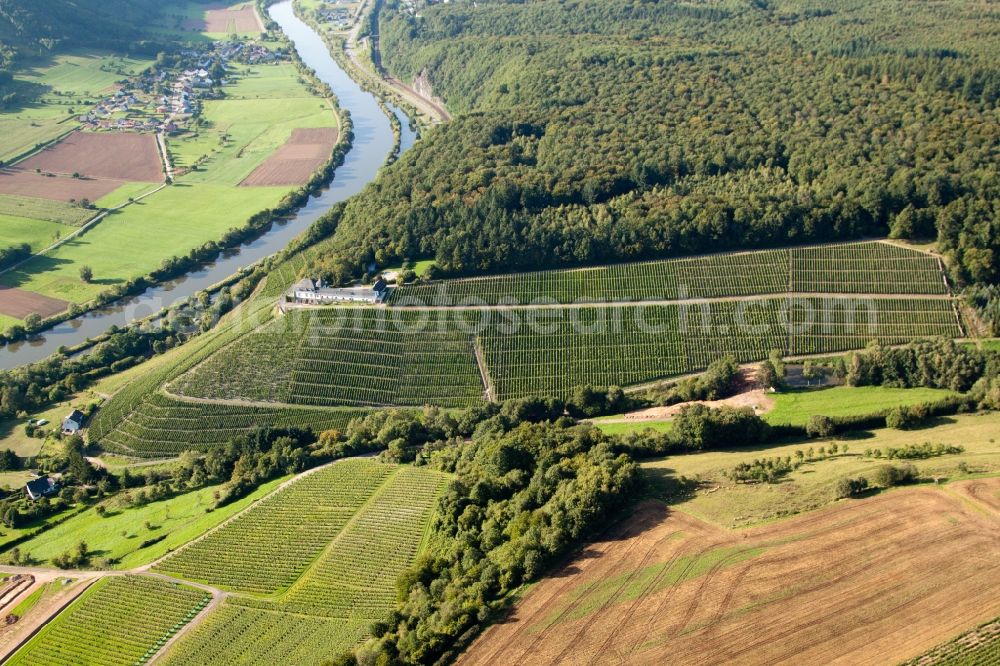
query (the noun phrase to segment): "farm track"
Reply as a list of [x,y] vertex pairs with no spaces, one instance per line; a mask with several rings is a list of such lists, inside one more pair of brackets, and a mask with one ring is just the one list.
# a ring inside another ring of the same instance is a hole
[[[675,531],[685,515],[673,510],[657,526],[635,519],[628,521],[641,531],[636,538],[650,546],[603,541],[582,552],[597,552],[608,561],[574,569],[570,563],[561,570],[564,580],[544,580],[510,612],[511,620],[485,631],[458,663],[485,664],[497,659],[527,664],[682,663],[893,663],[919,653],[1000,612],[1000,534],[997,511],[986,512],[938,489],[918,488],[890,492],[865,500],[842,503],[795,518],[737,532],[707,526],[708,549],[705,533],[685,527],[691,537],[671,550],[658,550],[666,572],[675,567],[678,556],[690,556],[689,565],[713,547],[764,548],[764,552],[736,565],[740,553],[730,553],[690,581],[682,571],[671,588],[658,590],[660,575],[624,604],[619,590],[589,617],[575,619],[564,613],[538,637],[523,633],[562,605],[568,594],[585,597],[594,585],[608,580],[605,571],[634,571],[647,567],[664,536]],[[1000,491],[1000,479],[986,479],[955,485],[959,491],[988,500]],[[627,575],[621,584],[622,591],[636,579]]]

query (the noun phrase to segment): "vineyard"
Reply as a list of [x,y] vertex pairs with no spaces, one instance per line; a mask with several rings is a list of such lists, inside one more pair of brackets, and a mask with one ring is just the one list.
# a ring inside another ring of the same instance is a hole
[[349,527],[342,532],[308,572],[283,598],[285,608],[293,612],[334,617],[379,619],[394,605],[397,579],[415,559],[436,500],[442,491],[447,479],[446,475],[414,467],[402,467],[358,514]]
[[1000,662],[1000,617],[964,634],[926,653],[920,657],[906,662],[903,666],[997,666]]
[[338,462],[300,479],[281,492],[275,493],[204,538],[175,553],[155,567],[160,571],[239,592],[263,595],[272,594],[290,586],[309,566],[366,502],[397,470],[393,467],[361,459],[351,459]]
[[[926,336],[956,337],[961,334],[952,304],[946,299],[891,297],[852,299],[832,296],[788,299],[784,297],[712,301],[690,304],[605,305],[543,309],[442,309],[438,310],[351,308],[298,311],[231,346],[175,383],[175,388],[201,398],[249,398],[260,384],[298,404],[368,406],[433,404],[463,407],[483,397],[483,386],[476,364],[475,345],[481,347],[484,370],[492,380],[498,400],[533,394],[564,395],[578,385],[632,385],[701,370],[726,353],[743,362],[761,360],[773,349],[788,354],[830,353],[864,347],[872,339],[891,345]],[[279,338],[276,328],[285,330],[286,344],[297,349],[295,356],[268,353],[269,363],[252,365],[241,375],[239,356],[254,348],[256,335],[264,342]]]
[[178,584],[143,576],[118,576],[101,579],[48,624],[6,663],[13,665],[125,666],[146,663],[170,637],[196,616],[210,600],[206,592]]
[[226,603],[185,636],[168,652],[163,661],[166,666],[201,666],[208,664],[319,664],[356,643],[365,636],[370,622],[292,615],[281,612],[234,606]]
[[[448,476],[425,468],[389,466],[370,459],[349,459],[304,477],[226,525],[164,561],[158,568],[191,580],[201,580],[252,596],[234,596],[169,653],[167,664],[240,663],[316,663],[357,642],[365,634],[371,621],[385,618],[394,606],[396,580],[417,558],[433,509]],[[262,645],[268,645],[265,656],[260,654]],[[268,660],[268,654],[282,657]]]
[[[423,405],[467,406],[483,399],[484,388],[474,358],[471,337],[454,325],[449,314],[378,310],[367,308],[337,308],[321,311],[295,311],[238,341],[174,383],[175,392],[199,398],[262,398],[265,391],[273,400],[310,405]],[[268,359],[268,363],[259,363],[262,355]]]
[[548,322],[555,329],[546,334],[504,334],[491,329],[479,336],[499,400],[530,394],[564,395],[577,385],[630,385],[699,370],[723,355],[732,354],[740,363],[759,360],[775,349],[789,355],[841,351],[863,347],[873,338],[887,344],[902,343],[919,336],[956,336],[961,334],[949,300],[875,299],[859,304],[840,299],[809,299],[788,302],[784,299],[762,299],[750,301],[719,301],[696,306],[646,306],[634,308],[595,307],[566,312],[575,315]]
[[835,246],[771,250],[589,268],[442,281],[403,286],[393,291],[389,304],[398,306],[483,304],[492,305],[522,305],[553,302],[563,304],[662,300],[780,294],[792,292],[942,295],[948,292],[938,260],[930,255],[880,242],[870,242]]
[[159,457],[178,454],[186,450],[203,450],[226,443],[236,436],[247,433],[261,426],[312,428],[316,433],[335,428],[344,429],[351,419],[365,415],[365,411],[353,409],[306,409],[280,406],[270,407],[235,405],[220,403],[187,403],[154,391],[144,400],[139,408],[127,415],[111,430],[99,438],[92,432],[90,441],[97,441],[105,451],[136,457]]
[[[448,304],[485,303],[482,307],[336,307],[293,311],[276,318],[268,307],[306,267],[301,253],[277,265],[247,308],[251,313],[197,339],[183,359],[130,383],[101,409],[91,426],[90,437],[109,450],[133,456],[157,456],[214,446],[261,425],[298,425],[320,430],[344,426],[367,407],[434,405],[466,408],[490,395],[500,400],[532,394],[564,395],[577,385],[634,385],[698,371],[726,353],[745,363],[762,359],[773,349],[791,355],[832,353],[861,348],[873,340],[892,345],[927,336],[959,337],[963,334],[938,258],[881,241],[832,246],[769,250],[584,269],[455,280],[400,287],[391,302],[403,306],[417,299]],[[183,402],[158,392],[164,386],[175,395],[220,403]],[[578,303],[566,308],[523,305],[537,303]],[[663,299],[710,299],[673,303],[639,303]]]

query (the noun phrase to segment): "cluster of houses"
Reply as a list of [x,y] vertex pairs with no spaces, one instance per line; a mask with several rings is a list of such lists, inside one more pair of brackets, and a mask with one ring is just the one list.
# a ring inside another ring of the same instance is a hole
[[287,295],[287,301],[295,303],[317,305],[351,302],[356,303],[382,303],[389,294],[390,287],[380,275],[372,285],[364,286],[340,287],[326,287],[321,279],[305,278],[296,283]]
[[272,51],[256,42],[230,41],[218,41],[204,49],[186,49],[177,54],[176,67],[169,69],[150,68],[137,76],[122,82],[119,90],[99,102],[93,109],[79,117],[79,122],[92,129],[110,129],[144,131],[177,132],[185,122],[198,115],[200,109],[199,100],[222,97],[218,87],[226,84],[224,73],[229,62],[255,64],[275,62],[289,57],[281,50]]
[[319,7],[315,11],[316,18],[321,22],[333,24],[334,29],[342,31],[350,29],[353,23],[354,7],[354,3],[349,0],[344,1],[338,0],[333,1]]

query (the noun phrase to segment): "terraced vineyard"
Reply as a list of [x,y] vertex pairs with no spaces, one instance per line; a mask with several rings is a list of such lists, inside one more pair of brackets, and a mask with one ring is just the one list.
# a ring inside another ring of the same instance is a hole
[[398,468],[368,460],[352,459],[338,462],[298,480],[282,491],[270,496],[209,535],[179,551],[159,564],[156,570],[240,592],[265,595],[272,594],[290,586],[310,565],[357,512]]
[[[404,306],[413,296],[430,300],[440,292],[447,304],[468,301],[488,304],[480,307],[333,307],[315,310],[295,310],[275,319],[259,300],[253,304],[258,314],[211,334],[168,374],[156,372],[128,386],[99,413],[90,435],[112,450],[132,455],[160,455],[213,446],[260,425],[308,425],[316,429],[342,427],[363,408],[432,405],[465,407],[491,396],[501,400],[535,393],[563,395],[579,384],[632,385],[697,371],[728,352],[743,362],[758,361],[774,348],[786,354],[834,353],[863,347],[873,339],[891,345],[926,336],[958,337],[963,333],[937,257],[882,242],[750,252],[598,268],[456,280],[399,288],[391,302]],[[305,259],[300,254],[278,265],[261,290],[275,299],[305,266]],[[207,400],[273,402],[275,407],[181,403],[156,393],[165,383],[171,393]],[[337,411],[312,410],[286,411],[290,405],[345,408]],[[552,304],[584,301],[565,308],[530,305],[538,300]],[[664,297],[681,303],[638,303]],[[495,303],[523,304],[504,309]]]
[[546,334],[506,334],[490,328],[479,336],[498,400],[531,394],[564,395],[577,385],[636,384],[702,369],[715,359],[730,353],[741,362],[760,360],[775,348],[786,354],[826,353],[861,348],[874,338],[886,344],[903,343],[915,337],[941,335],[954,338],[962,333],[949,300],[893,299],[849,300],[812,298],[793,301],[773,298],[748,301],[719,301],[691,306],[593,307],[565,311],[563,317],[549,322],[552,329]]
[[183,402],[157,392],[149,395],[136,410],[128,414],[109,431],[99,436],[91,432],[91,441],[99,442],[104,450],[125,455],[140,457],[158,457],[177,454],[186,450],[204,450],[224,444],[238,435],[247,433],[261,426],[312,428],[316,432],[335,428],[344,429],[351,419],[365,415],[363,410],[349,409],[304,409],[284,406],[266,407],[258,406]]
[[144,663],[176,632],[195,617],[211,598],[204,591],[146,576],[122,576],[102,578],[48,624],[6,663],[14,665],[125,666]]
[[[174,383],[177,393],[202,398],[260,398],[263,390],[273,398],[306,405],[424,405],[466,406],[482,399],[484,389],[473,354],[471,337],[452,324],[447,315],[357,308],[337,308],[320,311],[296,311],[238,341]],[[261,352],[269,361],[260,364]],[[410,327],[423,319],[422,327]]]
[[206,664],[318,664],[355,644],[366,635],[369,621],[355,621],[286,614],[280,611],[266,610],[235,606],[226,603],[181,639],[168,653],[163,661],[166,666],[202,666]]
[[390,305],[456,305],[471,304],[506,305],[554,302],[562,304],[662,300],[779,294],[794,292],[939,295],[948,293],[938,260],[930,255],[881,242],[869,242],[822,247],[759,251],[571,270],[562,270],[434,282],[400,287],[391,294]]

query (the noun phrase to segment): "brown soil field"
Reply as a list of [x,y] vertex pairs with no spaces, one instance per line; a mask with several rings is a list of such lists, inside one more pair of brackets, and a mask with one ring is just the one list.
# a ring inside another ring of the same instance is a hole
[[240,183],[241,186],[288,186],[305,184],[316,170],[330,159],[333,148],[337,142],[338,132],[336,128],[296,128],[284,145],[272,154]]
[[[893,491],[863,500],[847,501],[792,519],[740,531],[725,531],[652,501],[641,504],[635,513],[537,585],[501,621],[482,634],[457,662],[467,666],[493,664],[893,664],[914,657],[1000,613],[1000,513],[943,491],[927,487]],[[1000,479],[976,481],[991,495],[1000,490]]]
[[44,172],[69,175],[77,173],[90,178],[146,182],[158,182],[163,180],[162,166],[154,135],[133,133],[91,133],[78,131],[18,164],[21,169],[29,172],[39,169]]
[[108,194],[124,184],[124,180],[87,178],[73,178],[69,176],[60,176],[50,177],[16,168],[0,169],[0,194],[8,194],[62,201],[78,201],[84,198],[95,201]]
[[22,319],[33,313],[46,317],[62,312],[68,307],[69,302],[20,289],[0,286],[0,314]]
[[204,18],[199,20],[185,21],[183,25],[184,29],[218,33],[242,33],[263,32],[264,28],[256,13],[253,4],[249,2],[236,9],[228,9],[228,3],[216,3],[206,10]]

